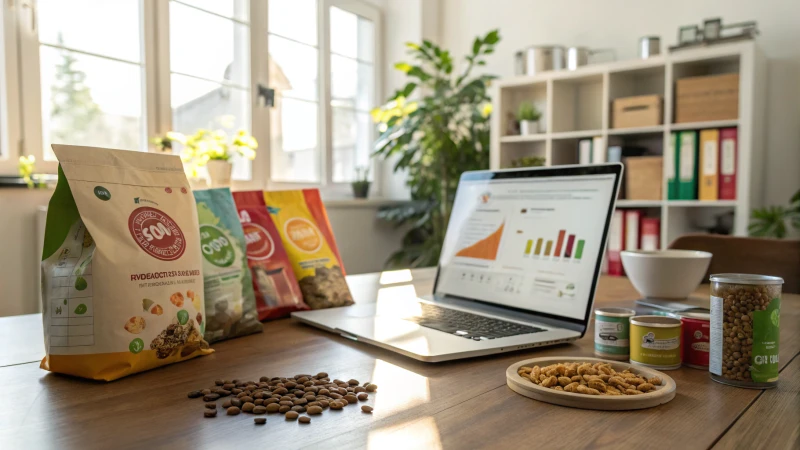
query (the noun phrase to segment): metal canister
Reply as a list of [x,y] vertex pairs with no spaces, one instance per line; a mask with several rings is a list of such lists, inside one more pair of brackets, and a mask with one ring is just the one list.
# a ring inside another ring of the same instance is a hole
[[629,336],[629,332],[630,328],[629,319],[636,315],[633,309],[608,307],[595,309],[595,354],[599,357],[618,360],[628,360],[630,355]]
[[680,319],[666,316],[648,315],[630,317],[630,363],[662,370],[670,370],[680,368],[682,360],[681,343],[681,335],[682,325]]
[[711,302],[709,370],[712,380],[740,387],[761,389],[775,387],[778,381],[779,371],[779,350],[780,308],[783,279],[779,277],[747,274],[711,274]]
[[708,370],[709,365],[710,335],[710,314],[701,312],[680,312],[673,315],[682,321],[682,353],[683,365],[689,367],[699,369]]
[[640,58],[645,59],[655,56],[660,54],[660,37],[656,36],[644,36],[639,39],[639,45],[638,52]]

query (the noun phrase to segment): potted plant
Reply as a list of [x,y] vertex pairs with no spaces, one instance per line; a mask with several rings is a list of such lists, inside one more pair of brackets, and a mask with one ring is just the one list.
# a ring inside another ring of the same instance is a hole
[[517,119],[519,122],[521,135],[527,135],[539,133],[539,121],[541,114],[532,102],[527,102],[523,101],[518,108]]
[[463,64],[458,68],[450,52],[427,40],[420,43],[406,43],[412,62],[399,62],[393,67],[409,76],[409,82],[389,98],[386,104],[372,111],[373,120],[378,123],[381,134],[374,144],[376,155],[393,162],[395,172],[402,171],[411,194],[411,202],[382,207],[377,217],[407,228],[401,249],[390,256],[385,266],[397,268],[435,266],[438,262],[459,179],[465,170],[485,169],[489,167],[489,142],[491,106],[488,87],[494,76],[486,74],[473,75],[473,70],[485,64],[485,56],[493,53],[500,38],[498,30],[494,30],[475,39]]
[[544,166],[546,161],[544,157],[536,156],[525,156],[511,161],[511,168],[537,167]]
[[239,130],[230,140],[226,132],[221,130],[198,129],[193,135],[187,136],[174,132],[169,132],[163,137],[155,139],[155,143],[164,151],[171,150],[174,141],[182,144],[180,155],[185,165],[190,178],[196,178],[200,167],[206,167],[208,186],[213,187],[221,187],[230,185],[232,169],[231,159],[237,155],[250,160],[254,159],[258,143],[250,134],[243,130]]
[[368,196],[371,183],[368,179],[369,175],[369,167],[355,167],[356,175],[356,179],[351,184],[352,189],[354,197],[358,199],[366,199]]

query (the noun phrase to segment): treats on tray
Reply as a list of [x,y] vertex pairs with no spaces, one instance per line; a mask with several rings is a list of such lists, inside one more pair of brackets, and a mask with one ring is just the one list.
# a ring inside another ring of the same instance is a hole
[[537,365],[532,367],[524,366],[518,368],[518,375],[542,387],[562,391],[587,395],[608,395],[612,396],[625,395],[640,395],[655,390],[662,384],[662,380],[658,377],[647,378],[628,369],[619,372],[614,369],[611,364],[604,362],[564,362],[541,367]]

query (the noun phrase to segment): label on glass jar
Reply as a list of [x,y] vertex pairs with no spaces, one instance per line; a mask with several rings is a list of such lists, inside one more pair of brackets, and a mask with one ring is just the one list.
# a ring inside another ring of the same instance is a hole
[[720,376],[722,375],[723,335],[723,298],[714,296],[710,296],[711,304],[710,313],[710,339],[709,371],[714,374]]
[[779,355],[778,351],[780,310],[780,298],[774,298],[769,304],[766,310],[753,312],[753,345],[751,367],[751,378],[757,382],[769,382],[777,380],[779,374],[778,369]]

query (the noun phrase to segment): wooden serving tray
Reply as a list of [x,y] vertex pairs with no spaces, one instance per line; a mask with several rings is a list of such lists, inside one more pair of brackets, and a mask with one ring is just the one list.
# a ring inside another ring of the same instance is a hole
[[[546,357],[530,359],[517,362],[508,367],[506,374],[508,387],[519,394],[539,401],[568,407],[597,410],[629,410],[649,408],[669,402],[675,397],[676,383],[671,377],[659,371],[645,367],[632,365],[628,363],[587,357],[565,357]],[[592,363],[601,362],[609,364],[617,371],[628,369],[638,374],[643,374],[646,378],[659,377],[662,381],[661,386],[656,386],[656,390],[640,395],[609,396],[605,395],[599,396],[580,394],[545,388],[519,376],[517,372],[521,366],[533,367],[535,365],[542,367],[560,362],[588,362]]]

